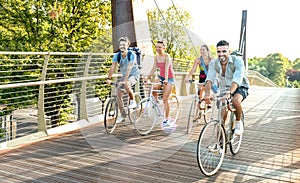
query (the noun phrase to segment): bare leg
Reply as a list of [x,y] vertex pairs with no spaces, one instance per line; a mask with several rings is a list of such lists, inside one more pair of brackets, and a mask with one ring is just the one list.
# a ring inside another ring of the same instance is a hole
[[117,100],[118,105],[121,112],[122,113],[124,113],[123,100],[123,92],[122,91],[118,91],[117,96],[119,100]]
[[165,119],[168,119],[169,117],[170,107],[168,101],[169,97],[171,92],[172,86],[171,84],[166,84],[168,85],[164,85],[163,94],[163,100],[165,115]]
[[241,94],[237,93],[238,94],[235,94],[232,100],[232,103],[236,110],[235,113],[237,122],[238,121],[242,120],[241,119],[242,112],[242,108],[241,104],[243,99],[243,96]]
[[131,87],[131,83],[132,82],[129,81],[125,82],[124,87],[129,96],[129,99],[132,100],[134,99],[134,96],[133,91]]

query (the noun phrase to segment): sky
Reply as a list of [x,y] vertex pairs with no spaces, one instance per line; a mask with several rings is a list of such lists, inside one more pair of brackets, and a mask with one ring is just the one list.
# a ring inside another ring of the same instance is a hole
[[[198,35],[207,45],[215,45],[218,41],[223,39],[229,41],[231,49],[238,49],[241,26],[242,14],[242,10],[247,10],[247,23],[246,27],[247,31],[246,49],[247,57],[251,58],[255,56],[260,57],[265,57],[270,54],[279,52],[292,61],[300,57],[300,25],[299,21],[300,17],[300,12],[298,7],[296,4],[298,0],[213,0],[173,0],[174,4],[189,12],[191,14],[193,21],[191,31]],[[152,3],[156,2],[160,8],[167,7],[172,5],[172,0],[157,0],[152,2],[152,0],[145,0]]]

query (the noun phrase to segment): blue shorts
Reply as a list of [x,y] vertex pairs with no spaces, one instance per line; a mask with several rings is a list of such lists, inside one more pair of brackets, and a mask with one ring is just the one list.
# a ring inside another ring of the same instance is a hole
[[238,93],[242,95],[243,96],[243,100],[246,99],[249,94],[248,92],[248,88],[247,88],[243,86],[239,86],[233,94],[233,95]]
[[[174,79],[175,78],[169,78],[168,81],[168,83],[174,85],[175,84]],[[164,77],[158,76],[161,81],[164,81],[166,79]]]

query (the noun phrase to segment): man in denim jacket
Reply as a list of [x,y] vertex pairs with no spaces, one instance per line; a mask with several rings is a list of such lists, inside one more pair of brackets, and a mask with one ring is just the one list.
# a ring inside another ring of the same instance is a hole
[[[236,116],[236,124],[234,133],[237,135],[241,135],[243,132],[243,123],[241,122],[242,110],[241,102],[248,96],[249,82],[248,78],[245,75],[245,68],[243,60],[239,57],[230,55],[229,44],[226,40],[222,40],[217,43],[217,52],[218,58],[211,62],[209,66],[208,75],[205,82],[205,88],[206,94],[204,98],[205,102],[210,104],[210,90],[212,83],[218,75],[219,79],[219,84],[220,94],[223,95],[223,99],[232,98],[232,103],[236,110],[235,114]],[[225,114],[223,120],[226,121],[227,114]]]

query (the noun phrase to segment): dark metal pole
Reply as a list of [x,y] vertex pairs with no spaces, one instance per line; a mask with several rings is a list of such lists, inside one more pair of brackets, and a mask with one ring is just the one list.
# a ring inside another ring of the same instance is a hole
[[114,52],[118,50],[119,46],[118,45],[118,39],[123,36],[125,36],[129,38],[131,42],[131,46],[136,46],[136,40],[134,24],[133,11],[132,4],[132,0],[111,0],[112,14],[112,23],[113,31],[112,29],[113,46]]
[[241,31],[240,34],[239,51],[239,52],[243,54],[243,58],[246,69],[248,69],[248,64],[246,54],[246,32],[247,16],[247,10],[243,10],[242,13]]

